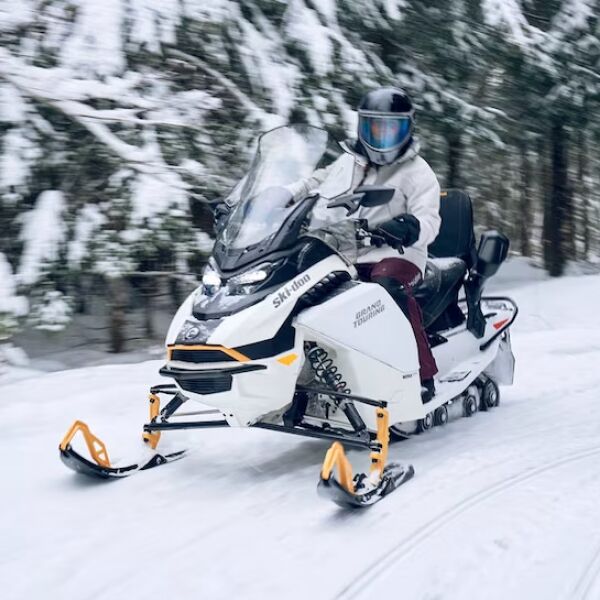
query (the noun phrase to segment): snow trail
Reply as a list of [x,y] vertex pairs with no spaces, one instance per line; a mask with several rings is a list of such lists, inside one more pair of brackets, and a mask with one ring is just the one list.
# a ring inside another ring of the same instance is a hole
[[[140,599],[152,595],[181,599],[362,598],[397,590],[405,600],[463,599],[560,600],[599,598],[600,585],[600,465],[600,412],[597,407],[600,384],[600,319],[597,314],[600,275],[528,282],[509,292],[522,309],[512,336],[518,366],[514,388],[503,388],[500,407],[391,446],[389,459],[415,465],[416,476],[411,482],[373,508],[360,512],[343,511],[316,496],[318,472],[328,444],[259,430],[221,430],[164,434],[165,451],[188,446],[191,454],[180,461],[113,483],[87,481],[66,470],[58,458],[58,442],[74,418],[85,420],[106,443],[113,462],[138,451],[141,425],[147,417],[146,387],[157,382],[161,360],[132,365],[111,365],[47,374],[1,386],[0,420],[3,424],[0,451],[5,483],[0,498],[0,578],[4,583],[2,599],[21,600],[43,597],[65,600]],[[367,466],[367,454],[352,450],[349,455],[357,467]]]

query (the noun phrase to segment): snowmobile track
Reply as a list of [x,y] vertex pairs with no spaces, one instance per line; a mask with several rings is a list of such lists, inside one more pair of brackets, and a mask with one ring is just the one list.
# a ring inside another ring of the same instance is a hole
[[[420,527],[409,536],[403,539],[383,555],[374,560],[357,576],[340,591],[335,597],[339,599],[358,598],[378,576],[382,574],[392,565],[402,560],[413,550],[459,516],[488,499],[508,489],[553,469],[600,454],[600,447],[575,452],[556,460],[551,461],[537,467],[528,469],[505,479],[490,485],[464,499],[460,502],[438,514]],[[576,592],[582,595],[578,597],[585,600],[600,572],[600,545],[575,587]]]
[[590,560],[587,564],[584,570],[573,589],[569,597],[575,600],[587,600],[593,598],[590,594],[594,585],[598,580],[600,575],[600,545],[599,543]]

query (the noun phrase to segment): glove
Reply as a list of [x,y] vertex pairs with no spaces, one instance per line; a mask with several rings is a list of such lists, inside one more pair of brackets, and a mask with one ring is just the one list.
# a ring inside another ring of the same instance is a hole
[[375,233],[381,235],[385,240],[388,245],[396,249],[412,246],[419,239],[420,233],[420,225],[419,221],[414,215],[408,214],[403,214],[388,221],[380,225],[376,228]]

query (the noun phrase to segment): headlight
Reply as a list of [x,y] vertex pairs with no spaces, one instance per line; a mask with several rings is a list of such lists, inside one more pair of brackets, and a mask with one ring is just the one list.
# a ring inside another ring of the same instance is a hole
[[254,293],[257,289],[257,285],[266,280],[278,263],[264,263],[252,269],[234,276],[228,279],[227,284],[228,292],[232,295],[246,295]]
[[221,286],[222,282],[220,277],[218,273],[208,264],[205,268],[202,277],[202,282],[204,290],[207,295],[211,295],[215,293]]
[[259,283],[265,280],[271,272],[271,265],[261,265],[259,268],[249,271],[240,274],[230,278],[228,282],[234,285],[249,285]]

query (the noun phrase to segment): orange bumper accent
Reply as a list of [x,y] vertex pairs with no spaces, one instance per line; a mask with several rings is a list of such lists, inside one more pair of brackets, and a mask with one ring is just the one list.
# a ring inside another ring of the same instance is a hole
[[94,461],[100,466],[107,468],[111,467],[109,457],[104,443],[91,432],[88,426],[84,422],[77,420],[73,424],[61,442],[59,448],[64,451],[70,443],[77,432],[81,431],[83,435],[89,452]]
[[172,359],[173,350],[186,350],[205,351],[209,350],[222,352],[233,359],[239,362],[247,362],[251,360],[250,358],[239,352],[233,349],[217,345],[212,346],[208,345],[193,345],[176,344],[167,346],[167,361],[173,360]]
[[290,366],[292,364],[298,359],[298,355],[294,353],[291,353],[277,359],[277,362],[286,366]]

